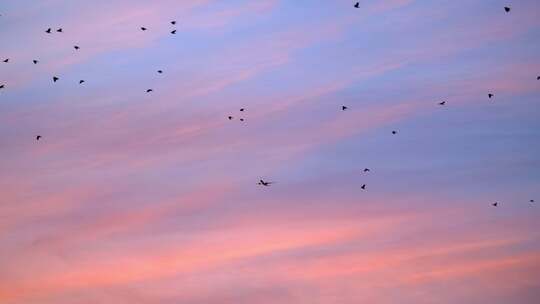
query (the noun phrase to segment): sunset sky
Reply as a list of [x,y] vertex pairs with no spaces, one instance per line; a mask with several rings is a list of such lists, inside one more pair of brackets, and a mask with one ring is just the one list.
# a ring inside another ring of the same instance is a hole
[[[540,300],[540,79],[540,0],[476,0],[460,1],[364,0],[356,10],[353,1],[343,0],[1,0],[0,9],[0,117],[0,303],[5,304],[396,304],[535,304]],[[268,188],[256,184],[262,179],[275,182]]]

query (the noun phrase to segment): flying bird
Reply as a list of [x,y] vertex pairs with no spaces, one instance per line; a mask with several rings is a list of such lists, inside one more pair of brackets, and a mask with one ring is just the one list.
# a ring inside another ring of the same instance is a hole
[[33,60],[33,63],[36,64],[40,61],[37,60]]
[[244,119],[245,118],[240,118],[240,122],[241,120],[243,123]]
[[172,32],[171,30],[171,34],[176,34],[177,30],[173,30]]
[[9,62],[9,58],[6,59],[2,61],[5,63],[8,63]]
[[6,86],[3,84],[1,86],[0,84],[0,89],[2,89]]
[[228,119],[231,120],[234,118],[232,116],[228,116]]
[[274,183],[272,182],[265,182],[265,181],[261,179],[258,184],[259,185],[261,185],[267,187],[271,185],[272,184]]
[[530,203],[534,203],[536,201],[532,199],[531,198]]
[[392,134],[395,134],[393,135],[397,134],[397,131],[392,131]]
[[75,45],[74,48],[75,50],[79,50],[81,48],[79,46]]
[[440,105],[445,105],[446,103],[446,101],[443,101],[438,104]]
[[53,82],[56,82],[60,79],[58,77],[54,76],[53,78]]
[[346,106],[342,106],[342,111],[344,111],[348,109],[348,107]]
[[490,99],[495,96],[493,95],[495,94],[490,93],[489,92],[488,96]]
[[362,190],[365,190],[366,188],[366,184],[363,184],[361,187]]
[[239,110],[240,112],[244,112],[245,109],[244,108],[240,108]]
[[61,28],[57,29],[57,32],[61,32],[60,33],[64,31],[62,30],[64,29]]
[[161,70],[156,71],[160,74],[162,74],[164,72]]
[[83,84],[85,81],[86,80],[81,80],[80,79],[79,84]]
[[49,34],[50,34],[52,29],[50,28],[48,28],[45,32]]
[[176,21],[171,21],[172,26],[173,25],[176,25]]
[[146,31],[148,29],[144,27],[139,28],[143,31]]
[[153,92],[153,89],[147,89],[146,92],[147,93]]
[[504,7],[504,9],[507,13],[511,11],[511,8],[509,7]]
[[38,141],[43,137],[41,135],[37,135],[36,138],[37,142]]
[[356,8],[359,8],[360,3],[359,2],[355,2],[357,3],[353,6]]
[[370,169],[368,168],[366,168],[362,171],[366,172],[370,172]]
[[540,76],[537,76],[537,80],[540,80]]
[[492,206],[497,207],[498,205],[498,203],[496,202],[492,204]]

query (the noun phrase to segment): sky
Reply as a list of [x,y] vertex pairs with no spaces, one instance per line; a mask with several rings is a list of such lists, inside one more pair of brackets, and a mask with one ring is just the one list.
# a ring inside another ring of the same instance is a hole
[[[540,296],[540,86],[540,1],[533,0],[470,0],[466,1],[362,0],[357,10],[353,1],[223,0],[93,0],[3,0],[0,4],[0,120],[0,302],[8,304],[168,303],[217,304],[322,304],[335,303],[470,304],[537,303]],[[257,185],[260,179],[275,182],[268,187]]]

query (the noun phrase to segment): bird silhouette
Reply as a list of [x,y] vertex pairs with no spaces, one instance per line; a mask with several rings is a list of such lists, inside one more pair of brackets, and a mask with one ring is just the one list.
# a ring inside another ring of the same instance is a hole
[[511,8],[509,7],[504,7],[504,9],[507,13],[511,11]]
[[75,50],[79,50],[81,48],[79,46],[75,45],[74,48]]
[[79,84],[83,84],[85,81],[86,80],[81,80],[80,79]]
[[147,93],[153,92],[153,89],[147,89],[146,92]]
[[176,25],[176,21],[171,21],[172,26],[173,25]]
[[241,120],[243,123],[244,119],[245,118],[240,118],[240,122]]
[[365,190],[366,188],[366,184],[363,184],[361,187],[362,190]]
[[492,206],[497,207],[498,206],[498,202],[496,202],[492,204]]
[[51,33],[52,29],[50,28],[48,28],[45,32],[49,34]]
[[534,203],[536,201],[532,199],[531,198],[530,203]]
[[540,76],[537,76],[537,80],[540,80]]
[[359,8],[360,3],[359,2],[355,2],[357,3],[353,6],[356,8]]
[[0,84],[0,89],[4,89],[5,85],[3,83],[1,86]]
[[177,30],[173,30],[172,32],[171,30],[171,34],[176,34]]
[[38,141],[43,137],[41,135],[37,135],[36,138],[37,142]]
[[370,172],[370,169],[368,168],[366,168],[362,171],[366,172]]
[[58,32],[62,33],[64,31],[62,30],[64,29],[61,28],[57,29],[57,31]]
[[245,109],[244,108],[240,108],[239,110],[240,112],[244,112]]
[[397,131],[392,131],[392,134],[395,134],[393,135],[397,134]]
[[258,185],[261,185],[267,187],[271,185],[272,184],[274,183],[272,182],[265,182],[265,181],[261,179],[258,183]]
[[33,63],[36,64],[40,61],[37,60],[33,60]]
[[139,28],[143,31],[146,31],[148,29],[144,27]]
[[490,93],[489,92],[488,96],[490,99],[495,96],[493,95],[495,94]]
[[8,63],[9,62],[9,58],[6,59],[2,61],[5,63]]
[[156,71],[160,74],[162,74],[164,72],[161,70]]
[[446,103],[446,101],[443,101],[438,104],[440,105],[445,105]]
[[58,77],[54,76],[53,78],[53,82],[56,82],[60,79]]
[[342,106],[342,111],[344,111],[348,109],[348,107],[346,106]]
[[232,116],[228,116],[228,119],[231,120],[234,118]]

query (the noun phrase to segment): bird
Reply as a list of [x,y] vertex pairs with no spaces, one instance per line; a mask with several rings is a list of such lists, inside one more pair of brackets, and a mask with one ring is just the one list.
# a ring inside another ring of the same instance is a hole
[[153,89],[147,89],[146,92],[147,93],[153,92]]
[[228,119],[231,120],[234,118],[232,116],[228,116]]
[[359,2],[355,2],[357,3],[353,6],[356,8],[359,8],[360,3]]
[[492,203],[492,206],[497,207],[498,206],[498,202],[494,202],[496,203]]
[[36,64],[40,61],[37,60],[33,60],[33,63]]
[[540,80],[540,76],[536,76],[538,77],[535,79]]
[[445,105],[446,103],[446,101],[443,101],[438,104],[440,105]]
[[56,82],[60,79],[58,77],[54,76],[53,78],[53,82]]
[[52,29],[50,28],[48,28],[45,32],[49,34],[50,34]]
[[139,28],[143,31],[146,31],[148,29],[144,27]]
[[173,30],[172,32],[171,30],[171,34],[176,34],[177,30]]
[[37,135],[36,138],[37,142],[38,141],[43,137],[41,135]]
[[240,112],[244,112],[245,109],[244,108],[240,108],[239,110]]
[[272,184],[274,183],[272,182],[265,182],[265,181],[261,179],[258,184],[259,185],[261,185],[267,187],[271,185]]
[[81,80],[80,79],[79,84],[83,84],[85,81],[86,80]]
[[490,93],[489,92],[488,96],[490,99],[495,96],[493,95],[495,94]]
[[240,118],[240,122],[241,120],[243,123],[244,119],[245,118]]
[[60,33],[64,31],[62,30],[64,29],[61,28],[57,29],[57,32],[61,32]]
[[395,134],[393,135],[397,134],[397,131],[392,131],[392,134]]
[[365,190],[366,188],[366,184],[363,184],[361,187],[362,190]]
[[171,21],[172,26],[173,25],[176,25],[176,21]]
[[504,9],[507,13],[510,12],[511,8],[509,7],[504,7]]
[[1,86],[0,84],[0,89],[2,89],[6,86],[3,84]]
[[162,74],[164,72],[161,70],[156,71],[160,74]]
[[6,59],[2,61],[5,63],[8,63],[9,62],[9,58]]
[[342,111],[344,111],[348,109],[348,107],[346,106],[342,106]]
[[528,202],[533,203],[536,201],[532,199]]
[[366,168],[362,171],[366,172],[370,172],[370,169],[368,168]]
[[81,48],[79,46],[75,45],[74,48],[75,50],[79,50]]

